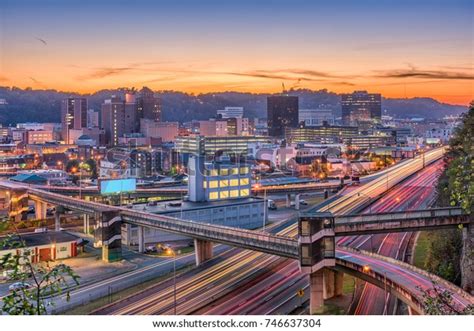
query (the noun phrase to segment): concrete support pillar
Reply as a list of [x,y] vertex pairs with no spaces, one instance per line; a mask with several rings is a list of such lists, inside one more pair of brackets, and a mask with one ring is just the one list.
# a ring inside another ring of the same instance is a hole
[[196,261],[196,265],[198,266],[204,262],[212,258],[213,256],[213,246],[212,242],[203,240],[195,239],[194,241]]
[[102,247],[102,260],[108,262],[114,262],[122,259],[121,240],[121,225],[122,221],[119,213],[115,211],[109,211],[105,212],[102,212],[96,221],[95,238],[96,242],[95,247]]
[[310,286],[310,314],[316,314],[322,307],[324,303],[324,268],[309,274]]
[[37,201],[34,202],[35,208],[35,218],[41,220],[46,219],[47,215],[47,204],[43,202]]
[[331,298],[335,296],[335,273],[331,270],[327,268],[323,268],[323,284],[324,282],[323,291],[323,299],[327,299]]
[[338,271],[330,270],[332,269],[325,268],[323,273],[324,287],[324,299],[329,299],[333,297],[343,295],[343,273]]
[[300,209],[300,198],[301,194],[296,194],[295,197],[295,209],[298,210]]
[[87,214],[83,214],[83,230],[84,234],[89,234],[90,232],[90,216]]
[[61,226],[60,225],[60,219],[61,215],[57,210],[54,214],[55,218],[55,231],[60,231]]
[[343,289],[344,273],[339,271],[335,271],[334,274],[335,272],[335,296],[339,296],[343,295]]
[[286,194],[286,207],[289,208],[291,207],[291,194],[287,193],[289,194]]
[[143,253],[145,248],[144,237],[144,227],[140,226],[138,226],[138,251],[139,253]]

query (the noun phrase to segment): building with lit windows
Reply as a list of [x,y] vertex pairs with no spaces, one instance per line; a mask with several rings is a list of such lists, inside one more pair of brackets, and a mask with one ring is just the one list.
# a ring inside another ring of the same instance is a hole
[[300,128],[285,128],[285,136],[288,142],[295,143],[307,142],[328,143],[339,143],[341,139],[358,135],[359,132],[357,127],[345,126],[336,126],[325,125],[321,126],[310,127]]
[[211,163],[205,163],[203,155],[191,155],[189,160],[188,169],[189,178],[188,183],[188,188],[189,201],[198,202],[244,198],[250,197],[251,181],[251,177],[249,165],[227,162],[220,162],[216,161]]
[[350,94],[342,94],[341,97],[342,119],[344,125],[350,125],[357,126],[366,123],[380,123],[381,119],[381,94],[370,94],[365,91],[356,91]]
[[198,135],[196,136],[185,136],[177,137],[175,143],[175,148],[178,153],[183,154],[197,154],[203,151],[206,156],[212,156],[220,154],[247,155],[249,151],[249,145],[257,143],[265,143],[269,142],[269,138],[264,136],[206,136]]
[[64,141],[68,144],[72,143],[69,138],[69,130],[75,129],[78,130],[87,127],[87,98],[72,97],[68,97],[70,98],[63,99],[61,105],[61,114],[62,136]]

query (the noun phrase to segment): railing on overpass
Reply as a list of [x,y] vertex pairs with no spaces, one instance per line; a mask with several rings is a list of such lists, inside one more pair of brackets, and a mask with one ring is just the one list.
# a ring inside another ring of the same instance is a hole
[[55,205],[61,205],[67,208],[89,213],[113,211],[119,211],[123,221],[127,223],[148,227],[189,236],[195,238],[216,242],[276,255],[292,258],[298,258],[298,241],[290,237],[278,235],[273,235],[265,232],[248,230],[224,226],[191,221],[167,216],[130,210],[125,208],[111,206],[84,200],[76,199],[58,194],[36,189],[28,188],[29,194],[33,200],[37,200]]
[[464,225],[469,225],[470,219],[468,214],[458,207],[449,207],[447,208],[437,208],[414,211],[394,212],[373,214],[349,215],[335,216],[335,233],[339,236],[344,236],[393,232],[400,232],[439,229]]
[[242,248],[246,248],[262,252],[296,259],[299,255],[298,248],[298,241],[290,237],[278,235],[274,235],[264,232],[210,224],[181,219],[160,215],[124,209],[121,212],[123,222],[138,225],[181,234],[200,239],[214,242],[218,242]]
[[59,194],[36,189],[28,188],[28,193],[31,199],[40,201],[48,203],[54,205],[59,205],[69,209],[77,210],[82,212],[89,213],[112,211],[116,209],[115,207],[109,206],[99,203],[77,199]]
[[[396,259],[391,258],[374,253],[346,247],[338,247],[336,258],[336,265],[334,269],[350,274],[367,281],[383,289],[385,288],[389,290],[393,293],[400,299],[416,311],[422,314],[424,313],[424,306],[421,288],[415,285],[411,286],[404,285],[397,281],[395,276],[390,273],[378,271],[370,266],[370,262],[367,262],[367,257],[379,262],[381,261],[399,267],[401,274],[398,276],[405,277],[410,272],[414,273],[421,277],[426,279],[429,283],[428,288],[436,284],[456,295],[463,301],[465,305],[474,305],[474,297],[460,288],[446,280],[433,274],[409,264]],[[364,263],[359,263],[350,259],[344,255],[339,255],[346,253],[358,257],[364,257]]]

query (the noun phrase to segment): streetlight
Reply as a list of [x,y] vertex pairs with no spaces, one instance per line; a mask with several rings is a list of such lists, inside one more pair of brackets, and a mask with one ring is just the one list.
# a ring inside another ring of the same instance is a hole
[[172,254],[173,258],[173,284],[174,292],[173,290],[174,302],[174,315],[177,315],[177,308],[176,289],[176,253],[173,249],[169,247],[167,250],[168,254]]
[[363,272],[366,273],[370,272],[371,269],[369,265],[364,265],[363,268]]
[[384,301],[384,310],[383,314],[385,315],[387,310],[388,293],[387,292],[387,279],[386,272],[384,272],[384,294],[385,292]]
[[258,190],[261,188],[263,188],[264,192],[264,202],[263,219],[263,231],[265,231],[266,222],[267,214],[268,203],[267,202],[267,190],[266,188],[261,186],[261,184],[257,183],[254,187],[257,191],[256,193],[258,197]]

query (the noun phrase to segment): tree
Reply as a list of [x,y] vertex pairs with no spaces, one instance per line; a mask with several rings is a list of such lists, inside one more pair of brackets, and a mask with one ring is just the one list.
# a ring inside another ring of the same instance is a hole
[[417,287],[422,294],[423,302],[424,309],[426,314],[431,315],[474,315],[474,305],[469,305],[465,307],[461,307],[453,300],[453,296],[451,292],[445,289],[439,287],[436,282],[433,282],[433,287],[431,288],[424,289],[420,287]]
[[[438,206],[459,206],[472,215],[474,208],[474,148],[473,144],[474,138],[474,103],[471,103],[469,110],[462,117],[462,122],[455,131],[450,141],[449,148],[445,156],[446,168],[438,182],[437,190],[439,195],[437,202]],[[438,233],[430,232],[431,241],[425,263],[427,270],[436,274],[463,287],[467,291],[472,291],[474,287],[474,278],[473,273],[474,265],[472,229],[468,231],[460,229],[456,229]]]
[[[12,291],[2,299],[3,303],[1,311],[10,315],[41,315],[46,314],[48,305],[54,305],[53,301],[48,303],[47,298],[66,293],[66,300],[70,300],[70,291],[71,285],[78,285],[80,276],[75,273],[72,268],[64,264],[58,264],[53,266],[48,262],[44,262],[32,263],[33,250],[28,248],[17,230],[16,231],[16,236],[9,236],[0,243],[0,249],[8,249],[14,251],[6,254],[0,259],[0,269],[7,271],[9,280],[18,282],[22,284],[28,284],[28,286],[22,286]],[[3,227],[8,226],[6,221],[1,223]]]

